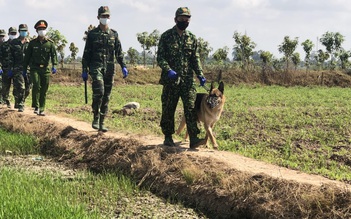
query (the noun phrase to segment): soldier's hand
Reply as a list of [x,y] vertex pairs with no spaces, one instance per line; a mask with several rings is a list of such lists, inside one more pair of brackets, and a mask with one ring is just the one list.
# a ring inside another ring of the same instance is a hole
[[172,79],[176,79],[178,76],[176,72],[172,70],[169,70],[168,73],[168,78]]
[[88,73],[84,71],[83,71],[81,76],[82,76],[83,81],[87,81],[88,79]]
[[128,71],[126,67],[124,67],[122,68],[123,78],[126,78],[128,75]]
[[8,78],[12,78],[13,76],[13,71],[11,70],[9,70],[7,74]]
[[200,82],[200,86],[204,86],[206,82],[206,78],[204,76],[200,75],[198,76],[197,76]]
[[51,74],[55,74],[57,71],[55,67],[52,67],[51,72],[53,73]]

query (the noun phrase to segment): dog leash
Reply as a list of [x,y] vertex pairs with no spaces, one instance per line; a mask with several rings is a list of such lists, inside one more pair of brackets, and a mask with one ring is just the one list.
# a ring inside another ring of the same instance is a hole
[[205,85],[201,86],[200,84],[200,87],[202,87],[208,92],[211,90]]

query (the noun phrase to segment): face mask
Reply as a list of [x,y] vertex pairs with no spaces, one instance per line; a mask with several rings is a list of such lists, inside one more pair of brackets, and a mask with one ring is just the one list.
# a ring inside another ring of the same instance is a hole
[[46,35],[47,31],[45,30],[38,30],[38,35],[42,37]]
[[20,31],[20,36],[22,37],[26,37],[28,34],[28,32],[26,31]]
[[107,25],[110,21],[110,19],[108,18],[100,18],[99,20],[102,25]]
[[188,21],[177,21],[176,26],[177,24],[177,26],[180,30],[184,30],[188,27],[189,23]]
[[16,35],[9,35],[9,39],[12,40],[16,38]]

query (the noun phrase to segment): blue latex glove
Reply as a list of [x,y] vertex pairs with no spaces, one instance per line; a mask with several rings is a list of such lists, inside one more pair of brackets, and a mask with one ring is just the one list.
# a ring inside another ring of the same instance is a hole
[[128,71],[126,67],[124,67],[122,68],[123,78],[126,78],[128,75]]
[[204,86],[206,82],[206,78],[204,76],[198,75],[200,76],[197,76],[200,82],[200,86]]
[[51,74],[55,74],[57,71],[55,67],[52,67],[51,72],[53,73]]
[[169,70],[168,73],[168,78],[172,79],[176,79],[178,76],[176,72],[172,70]]
[[81,76],[83,80],[83,81],[87,81],[88,79],[88,73],[84,71],[83,71]]
[[4,74],[3,73],[3,71],[0,67],[0,75]]
[[24,70],[22,73],[23,77],[26,78],[27,76],[27,71]]
[[13,76],[13,71],[11,70],[9,70],[7,74],[8,78],[12,78]]

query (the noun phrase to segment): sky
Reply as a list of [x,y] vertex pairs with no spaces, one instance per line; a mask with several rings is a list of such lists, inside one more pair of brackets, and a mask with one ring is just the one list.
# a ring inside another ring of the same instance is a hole
[[189,7],[192,16],[188,30],[207,41],[213,50],[211,54],[219,48],[228,47],[229,51],[228,58],[232,59],[232,49],[235,43],[233,37],[235,31],[249,36],[256,45],[255,51],[261,50],[271,52],[277,59],[283,56],[278,50],[278,46],[283,42],[285,35],[293,39],[298,36],[299,45],[296,51],[300,53],[300,58],[305,56],[301,43],[309,38],[315,45],[314,50],[326,48],[317,40],[327,32],[338,32],[345,37],[345,41],[341,46],[346,50],[351,50],[351,1],[345,0],[206,0],[109,0],[0,0],[1,15],[0,28],[8,32],[9,27],[14,26],[18,28],[19,24],[24,23],[28,25],[30,34],[35,35],[34,25],[38,20],[43,19],[47,21],[49,26],[58,31],[65,36],[68,42],[65,56],[69,55],[68,45],[73,41],[79,49],[78,56],[82,56],[85,43],[82,39],[87,28],[90,24],[98,26],[97,11],[100,6],[109,6],[111,13],[110,27],[119,33],[124,53],[131,47],[141,52],[142,48],[136,37],[137,33],[157,31],[162,33],[175,25],[174,20],[175,11],[179,7]]

